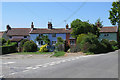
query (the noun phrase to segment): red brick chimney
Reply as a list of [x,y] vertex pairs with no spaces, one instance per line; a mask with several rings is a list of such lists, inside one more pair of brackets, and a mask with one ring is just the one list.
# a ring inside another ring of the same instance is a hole
[[97,25],[97,27],[100,27],[100,24],[98,20]]
[[7,31],[11,29],[12,28],[8,25],[6,26],[7,30]]
[[48,22],[48,29],[52,29],[52,23],[50,22]]
[[31,26],[31,28],[34,28],[34,25],[32,21]]
[[67,29],[69,29],[69,25],[67,23],[66,28]]

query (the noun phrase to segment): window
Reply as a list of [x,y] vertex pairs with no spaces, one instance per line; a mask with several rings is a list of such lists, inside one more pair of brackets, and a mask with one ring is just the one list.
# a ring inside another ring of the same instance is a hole
[[56,43],[56,41],[52,41],[52,45],[55,45]]
[[43,34],[39,34],[39,37],[43,36]]
[[41,45],[43,45],[43,41],[41,41]]
[[75,41],[73,40],[71,40],[70,43],[71,45],[75,45]]
[[109,36],[109,34],[104,34],[104,36]]
[[56,34],[52,34],[52,37],[56,37]]
[[27,38],[27,36],[24,36],[24,38]]
[[13,36],[9,36],[10,40],[12,37]]

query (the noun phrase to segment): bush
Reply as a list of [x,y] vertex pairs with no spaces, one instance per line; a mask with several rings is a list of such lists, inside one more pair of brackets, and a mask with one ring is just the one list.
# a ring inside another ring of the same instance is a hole
[[32,41],[26,41],[23,46],[23,51],[26,52],[33,52],[37,51],[37,45]]
[[11,42],[9,39],[6,43],[6,45],[9,45]]
[[76,52],[80,52],[81,51],[80,46],[78,43],[76,46],[72,46],[70,49],[70,52],[75,53]]
[[87,36],[87,34],[80,34],[79,36],[78,34],[77,40],[77,44],[79,44],[83,39],[83,38]]
[[65,52],[63,51],[54,51],[54,55],[52,55],[56,57],[63,56],[65,55]]
[[101,42],[102,43],[107,46],[104,50],[106,51],[104,52],[109,52],[114,50],[111,44],[110,44],[109,40],[105,39],[102,39]]
[[12,43],[8,45],[0,46],[1,50],[2,50],[2,54],[6,54],[10,53],[17,52],[17,43],[16,42],[12,42]]
[[47,52],[48,51],[47,46],[47,44],[43,45],[42,44],[42,48],[41,46],[39,52]]
[[30,41],[27,39],[25,39],[20,42],[20,47],[24,47],[23,46],[26,41]]
[[4,45],[6,42],[7,41],[3,38],[0,38],[0,46]]
[[118,45],[117,41],[110,41],[110,44],[113,46],[118,46]]

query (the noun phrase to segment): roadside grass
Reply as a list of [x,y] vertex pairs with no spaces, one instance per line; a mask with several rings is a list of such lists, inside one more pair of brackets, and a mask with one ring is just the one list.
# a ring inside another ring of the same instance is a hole
[[52,52],[19,52],[17,53],[13,53],[16,54],[52,54]]
[[95,54],[91,52],[87,52],[87,53],[84,54],[86,55],[93,55]]
[[58,57],[66,55],[65,54],[65,52],[63,51],[57,51],[59,52],[55,52],[53,56]]

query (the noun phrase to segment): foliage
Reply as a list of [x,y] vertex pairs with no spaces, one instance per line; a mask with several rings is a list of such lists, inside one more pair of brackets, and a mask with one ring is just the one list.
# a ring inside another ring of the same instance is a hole
[[7,41],[3,38],[0,38],[0,46],[5,44],[6,42]]
[[78,34],[77,40],[77,44],[78,44],[82,41],[85,36],[87,36],[87,34],[80,34],[79,36]]
[[26,41],[23,46],[23,51],[26,52],[33,52],[37,51],[37,45],[32,41]]
[[23,39],[20,43],[20,47],[22,48],[25,42],[30,40],[26,39]]
[[108,47],[105,48],[105,52],[108,52],[113,51],[112,45],[110,44],[109,40],[105,39],[102,39],[101,42],[102,43]]
[[96,35],[89,33],[87,37],[86,35],[81,42],[80,45],[81,51],[86,52],[84,53],[91,52],[96,54],[101,53],[102,53],[104,49],[105,45],[99,42],[96,36]]
[[66,55],[65,54],[65,52],[63,51],[57,51],[59,52],[55,51],[53,56],[58,57]]
[[118,45],[117,41],[113,41],[115,40],[111,41],[110,40],[110,44],[113,46],[118,46]]
[[6,54],[10,53],[17,52],[17,43],[15,42],[13,42],[8,45],[6,45],[0,46],[1,49],[2,47],[2,54]]
[[93,24],[88,23],[90,22],[83,22],[79,19],[75,19],[77,20],[72,21],[71,26],[72,30],[71,35],[72,33],[72,37],[77,38],[79,34],[88,34],[88,32],[90,32],[98,36],[99,36],[99,29],[97,28],[98,27]]
[[40,52],[47,52],[48,51],[47,46],[47,44],[43,45],[40,47],[39,53]]
[[95,23],[95,25],[96,27],[98,22],[99,22],[99,26],[100,28],[103,27],[103,23],[102,25],[103,21],[102,22],[100,18],[99,17]]
[[112,4],[113,8],[112,6],[111,11],[109,11],[109,15],[110,13],[109,18],[110,20],[113,25],[116,25],[116,23],[120,23],[120,2],[118,1],[114,2]]
[[6,43],[6,45],[9,45],[11,42],[9,39]]
[[78,43],[76,46],[72,46],[70,49],[70,52],[75,53],[76,52],[80,52],[81,51],[80,46]]
[[40,38],[40,36],[37,36],[35,40],[39,42],[43,40],[45,43],[45,44],[49,44],[50,42],[50,41],[47,35],[44,36],[43,34]]
[[87,53],[84,54],[86,55],[91,55],[95,54],[91,52],[87,52]]
[[55,45],[57,51],[64,51],[64,41],[61,37],[57,37],[57,43]]

